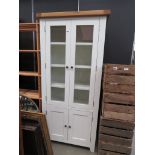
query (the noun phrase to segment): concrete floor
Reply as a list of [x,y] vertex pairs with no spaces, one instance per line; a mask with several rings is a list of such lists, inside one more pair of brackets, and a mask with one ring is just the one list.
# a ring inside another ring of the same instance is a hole
[[89,149],[90,148],[86,148],[73,145],[65,144],[64,143],[52,142],[52,146],[54,154],[55,155],[97,155],[97,152],[91,153]]

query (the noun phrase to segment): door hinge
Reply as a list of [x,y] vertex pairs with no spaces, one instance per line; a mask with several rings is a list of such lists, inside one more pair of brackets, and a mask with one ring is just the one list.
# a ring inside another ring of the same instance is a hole
[[44,32],[46,32],[46,26],[44,26]]
[[96,67],[96,72],[97,70],[97,65]]
[[46,68],[46,62],[45,64],[45,70]]
[[47,103],[47,96],[45,96],[45,99]]
[[47,109],[45,112],[46,116],[47,114]]

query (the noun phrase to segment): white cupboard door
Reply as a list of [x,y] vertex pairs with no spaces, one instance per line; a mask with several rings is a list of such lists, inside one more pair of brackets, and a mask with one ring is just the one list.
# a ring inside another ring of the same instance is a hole
[[68,137],[67,133],[68,119],[68,110],[64,109],[59,109],[52,107],[48,107],[47,112],[47,121],[50,135],[50,139],[55,141],[66,142],[67,140],[67,135]]
[[71,73],[70,82],[70,103],[69,101],[70,107],[71,107],[83,109],[90,109],[90,111],[93,107],[94,88],[95,80],[96,67],[97,51],[98,36],[99,26],[99,22],[98,18],[84,19],[80,19],[72,20],[71,35],[72,44],[71,45],[71,70],[70,75]]
[[47,79],[46,82],[47,88],[47,104],[52,104],[61,108],[66,107],[69,101],[68,102],[69,94],[69,69],[68,67],[70,63],[70,21],[66,20],[62,21],[53,20],[55,21],[46,21],[46,75]]
[[82,146],[89,147],[90,145],[91,126],[92,122],[92,112],[88,112],[75,110],[71,109],[69,112],[69,120],[68,137],[69,135],[68,139],[69,143]]

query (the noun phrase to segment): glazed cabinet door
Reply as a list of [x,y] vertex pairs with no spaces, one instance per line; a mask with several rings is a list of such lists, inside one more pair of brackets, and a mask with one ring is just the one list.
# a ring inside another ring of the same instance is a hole
[[83,109],[92,109],[93,105],[94,90],[95,78],[96,69],[97,51],[98,38],[99,26],[99,21],[97,18],[93,18],[89,19],[90,18],[78,19],[72,20],[71,35],[72,44],[71,45],[71,62],[70,83],[70,101],[69,103],[70,107],[78,108]]
[[81,146],[90,147],[90,137],[91,133],[92,119],[92,112],[88,112],[75,110],[71,109],[69,112],[69,117],[68,134],[68,141],[69,143]]
[[67,138],[68,134],[67,136],[68,131],[67,126],[68,128],[68,110],[64,109],[58,109],[51,106],[49,108],[48,106],[47,113],[47,121],[50,135],[50,139],[55,141],[66,142],[67,140]]
[[70,21],[66,20],[62,21],[57,20],[55,21],[46,21],[46,77],[47,97],[47,104],[52,104],[60,108],[65,107],[68,105],[69,91],[69,74],[70,54]]

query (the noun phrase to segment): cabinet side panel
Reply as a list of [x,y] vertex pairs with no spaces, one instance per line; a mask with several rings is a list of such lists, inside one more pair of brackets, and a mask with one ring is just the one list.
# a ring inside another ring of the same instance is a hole
[[92,126],[91,139],[91,143],[90,148],[91,152],[94,152],[95,148],[96,136],[97,127],[98,117],[99,101],[100,96],[101,80],[102,73],[103,61],[104,51],[105,35],[106,25],[106,21],[107,17],[100,17],[99,34],[98,40],[98,44],[97,61],[97,65],[96,76],[95,85],[94,102],[94,106],[93,119]]
[[46,48],[45,44],[46,40],[45,41],[46,36],[45,36],[46,34],[44,30],[45,26],[45,22],[44,20],[40,20],[40,41],[41,45],[40,43],[41,55],[41,77],[42,75],[41,81],[41,85],[42,91],[41,89],[42,93],[42,112],[44,112],[45,114],[46,110],[46,78],[45,65],[46,55],[45,50],[46,52]]

